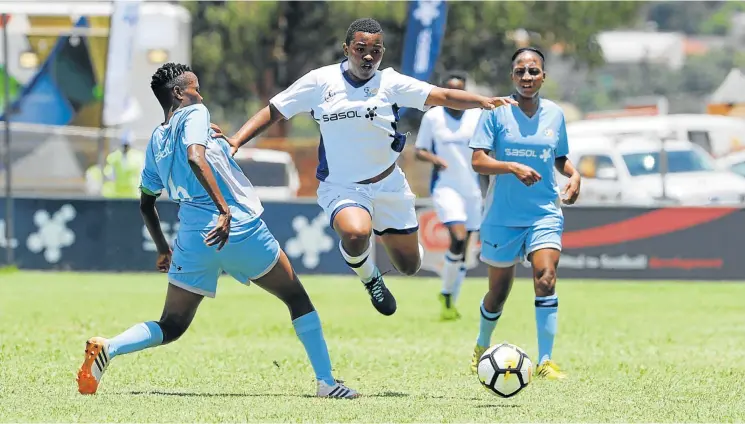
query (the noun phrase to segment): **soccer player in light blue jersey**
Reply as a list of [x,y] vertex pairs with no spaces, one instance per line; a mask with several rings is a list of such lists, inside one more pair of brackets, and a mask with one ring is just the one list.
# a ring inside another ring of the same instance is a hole
[[[226,140],[211,137],[210,114],[202,103],[197,76],[186,65],[168,63],[159,68],[152,78],[151,88],[163,108],[165,119],[154,131],[148,145],[145,168],[142,173],[140,210],[148,230],[158,249],[157,270],[168,273],[169,282],[163,311],[160,320],[141,323],[110,339],[95,336],[86,343],[85,359],[77,375],[79,393],[95,394],[103,374],[114,357],[176,341],[187,330],[204,296],[215,297],[218,277],[224,271],[243,284],[253,282],[284,302],[289,310],[297,336],[303,344],[317,379],[317,397],[354,398],[358,394],[333,378],[331,364],[319,317],[285,254],[260,217],[263,208],[250,182],[230,156],[230,147]],[[155,206],[156,199],[163,190],[179,205],[180,228],[172,252],[163,234]]]
[[[563,216],[559,203],[573,204],[580,193],[580,176],[566,156],[569,152],[564,116],[560,107],[538,94],[545,77],[543,53],[534,48],[521,48],[513,55],[511,77],[517,92],[514,97],[519,104],[483,112],[475,134],[470,143],[473,169],[481,174],[490,176],[490,184],[486,195],[484,216],[480,231],[482,245],[481,260],[489,265],[489,290],[483,299],[480,309],[480,328],[470,367],[475,372],[480,357],[491,344],[491,336],[510,292],[517,263],[527,258],[532,265],[535,295],[535,311],[538,340],[538,355],[536,375],[552,379],[563,379],[565,375],[554,362],[552,352],[557,326],[558,297],[555,291],[556,271],[562,246]],[[570,180],[561,194],[555,178],[554,167]]]

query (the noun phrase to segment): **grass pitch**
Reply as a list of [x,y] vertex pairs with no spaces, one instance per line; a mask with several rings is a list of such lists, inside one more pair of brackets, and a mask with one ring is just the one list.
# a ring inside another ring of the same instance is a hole
[[[481,279],[468,279],[458,304],[464,317],[459,322],[438,322],[437,279],[386,278],[400,308],[392,318],[378,315],[355,277],[308,277],[302,278],[322,318],[336,374],[366,397],[350,401],[312,398],[315,388],[311,370],[282,303],[256,287],[246,288],[225,277],[220,282],[217,299],[204,301],[190,330],[177,343],[114,359],[96,396],[79,396],[74,379],[88,337],[95,335],[110,337],[138,322],[159,318],[166,287],[164,275],[43,273],[21,272],[0,275],[0,421],[129,422],[309,422],[732,422],[745,420],[745,306],[745,285],[710,283],[644,283],[559,281],[559,329],[554,354],[570,378],[562,383],[537,380],[513,399],[499,399],[482,389],[468,367],[478,325],[478,305],[486,283]],[[537,354],[532,289],[526,281],[517,281],[492,342],[508,341],[524,348],[532,358]]]

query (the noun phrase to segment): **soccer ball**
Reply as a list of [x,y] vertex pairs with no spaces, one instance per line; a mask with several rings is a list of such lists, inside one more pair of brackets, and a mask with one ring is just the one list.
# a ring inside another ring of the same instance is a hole
[[532,362],[522,349],[509,343],[502,343],[493,346],[486,350],[478,362],[477,373],[480,382],[487,390],[503,398],[508,398],[517,394],[531,382],[533,373]]

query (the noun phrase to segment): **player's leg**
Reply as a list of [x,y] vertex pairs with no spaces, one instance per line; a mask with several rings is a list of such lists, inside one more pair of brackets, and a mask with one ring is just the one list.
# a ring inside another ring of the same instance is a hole
[[415,207],[416,196],[412,192],[403,172],[398,166],[389,176],[372,187],[375,214],[373,218],[373,231],[379,236],[392,263],[399,272],[408,276],[416,274],[421,267],[423,248],[419,243],[418,234],[418,219]]
[[372,251],[372,244],[371,240],[373,225],[371,212],[373,208],[371,198],[364,193],[370,188],[361,184],[351,188],[344,186],[322,182],[318,190],[318,202],[330,219],[330,224],[340,238],[339,248],[343,258],[350,268],[358,275],[369,295],[373,305],[381,314],[392,315],[396,310],[396,300],[386,286],[380,272],[371,257]]
[[328,397],[351,398],[357,396],[357,392],[348,388],[333,378],[330,359],[321,324],[320,319],[308,295],[294,271],[289,260],[263,221],[259,219],[237,234],[231,234],[231,238],[220,255],[221,266],[233,277],[243,283],[253,282],[281,300],[288,307],[293,326],[297,335],[304,347],[318,382],[317,396]]
[[173,255],[168,275],[169,284],[161,318],[157,321],[150,321],[138,324],[110,339],[99,337],[92,337],[86,344],[86,354],[84,362],[78,373],[79,392],[86,394],[94,394],[102,377],[111,360],[119,355],[131,353],[177,340],[189,327],[204,296],[215,297],[219,268],[215,256],[215,249],[204,245],[204,233],[196,231],[180,231],[173,248]]
[[117,356],[131,353],[157,346],[166,344],[176,340],[186,331],[193,319],[203,296],[173,285],[169,283],[164,307],[161,317],[158,321],[148,321],[134,325],[120,334],[110,339],[99,337],[93,337],[86,342],[85,359],[78,372],[77,379],[80,394],[94,394],[97,390],[99,383],[111,360]]
[[475,374],[479,359],[483,353],[491,344],[491,336],[501,315],[506,301],[511,290],[515,271],[515,266],[519,261],[524,250],[524,242],[527,236],[527,229],[493,226],[482,226],[481,231],[482,245],[481,260],[489,266],[489,289],[482,301],[480,308],[480,320],[479,331],[471,362],[471,369]]
[[553,350],[554,340],[557,330],[558,297],[555,290],[556,280],[556,271],[558,266],[561,248],[561,220],[555,222],[541,223],[531,230],[528,243],[528,258],[532,265],[535,295],[535,311],[538,345],[538,355],[536,375],[554,379],[561,379],[565,377],[553,359]]
[[449,232],[450,242],[449,248],[445,255],[441,276],[442,280],[442,286],[439,298],[441,305],[440,319],[445,320],[459,319],[460,315],[454,305],[460,288],[462,270],[465,266],[465,254],[468,237],[468,232],[466,228],[466,222],[467,218],[466,207],[463,197],[454,189],[446,186],[438,186],[433,190],[432,197],[433,205],[439,220],[445,225]]
[[459,294],[462,281],[465,276],[463,271],[465,268],[466,248],[470,234],[466,229],[465,223],[458,222],[446,224],[450,238],[450,243],[449,248],[445,255],[442,272],[442,286],[440,296],[440,300],[442,304],[441,319],[446,320],[453,320],[461,317],[455,306],[456,301]]

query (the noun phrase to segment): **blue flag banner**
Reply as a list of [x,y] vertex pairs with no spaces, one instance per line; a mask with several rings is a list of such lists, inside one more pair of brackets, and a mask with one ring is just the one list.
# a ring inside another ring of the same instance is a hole
[[[447,16],[447,3],[443,0],[414,0],[409,2],[407,17],[407,27],[404,42],[401,73],[425,81],[429,80],[434,70],[439,54],[445,31]],[[400,110],[402,116],[406,109]]]

